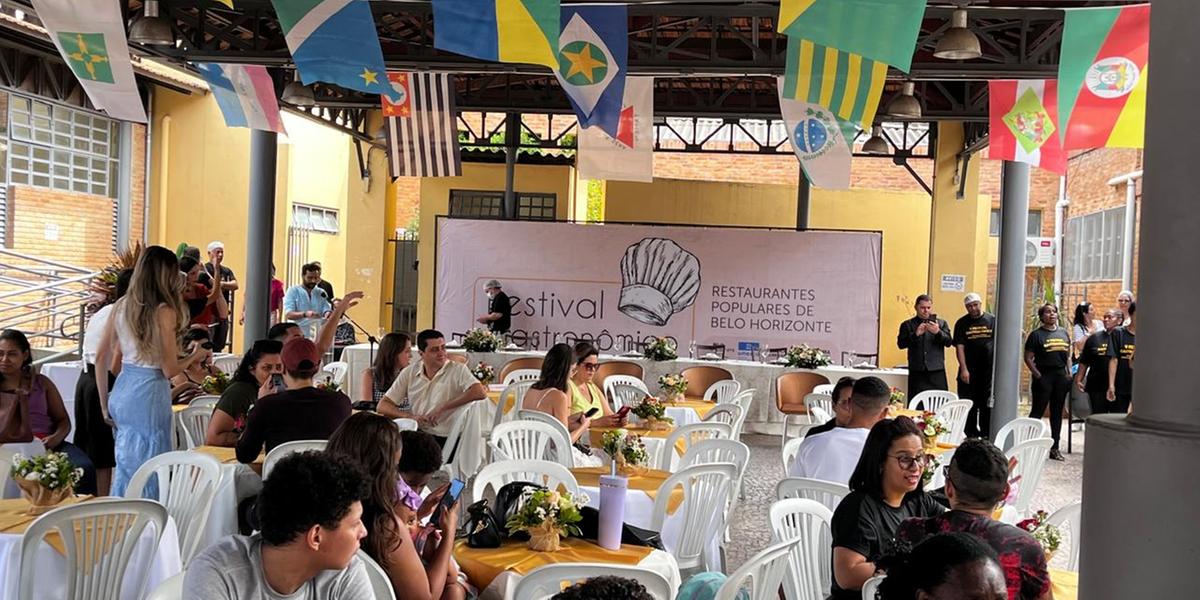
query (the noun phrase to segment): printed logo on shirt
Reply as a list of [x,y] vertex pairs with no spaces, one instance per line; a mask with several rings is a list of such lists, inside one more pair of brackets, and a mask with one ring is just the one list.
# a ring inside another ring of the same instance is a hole
[[1119,350],[1119,358],[1125,360],[1131,359],[1134,354],[1135,350],[1135,343],[1124,343]]
[[975,325],[967,328],[965,332],[965,337],[967,340],[988,339],[993,337],[993,332],[992,327],[985,325]]
[[1045,352],[1068,352],[1070,348],[1070,344],[1067,339],[1055,337],[1046,339],[1043,343],[1043,348]]

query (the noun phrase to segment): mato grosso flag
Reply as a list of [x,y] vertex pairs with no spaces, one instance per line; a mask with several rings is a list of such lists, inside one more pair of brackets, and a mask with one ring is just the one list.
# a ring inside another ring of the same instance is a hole
[[1060,140],[1057,113],[1057,82],[1053,80],[995,80],[989,82],[989,143],[988,158],[1021,162],[1065,175],[1067,166],[1066,155]]
[[1058,80],[1058,112],[1062,125],[1060,132],[1064,150],[1104,147],[1142,147],[1144,142],[1150,15],[1150,4],[1123,7],[1072,9],[1065,12]]
[[115,0],[98,0],[90,2],[81,2],[70,0],[33,0],[33,6],[43,25],[49,30],[50,36],[63,59],[78,79],[93,104],[113,118],[144,123],[147,119],[132,67],[120,6]]
[[559,36],[559,67],[554,74],[570,101],[582,129],[596,125],[611,137],[617,137],[627,70],[628,40],[627,8],[623,5],[563,7],[561,15],[562,29]]

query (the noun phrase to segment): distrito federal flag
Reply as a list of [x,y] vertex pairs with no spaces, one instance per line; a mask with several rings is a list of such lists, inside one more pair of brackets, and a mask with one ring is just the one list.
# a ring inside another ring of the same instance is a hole
[[831,111],[820,104],[790,99],[784,95],[784,77],[778,77],[777,82],[781,110],[787,129],[790,143],[809,181],[815,186],[828,189],[849,189],[851,181],[851,164],[852,156],[849,138],[858,130],[853,124],[840,119]]
[[578,136],[579,148],[577,162],[580,178],[586,179],[649,182],[653,180],[653,160],[654,82],[652,77],[629,77],[626,81],[617,136],[610,136],[598,127],[581,129]]
[[1059,124],[1057,116],[1057,80],[995,80],[989,82],[989,141],[988,158],[1021,162],[1066,175],[1067,161],[1059,135]]

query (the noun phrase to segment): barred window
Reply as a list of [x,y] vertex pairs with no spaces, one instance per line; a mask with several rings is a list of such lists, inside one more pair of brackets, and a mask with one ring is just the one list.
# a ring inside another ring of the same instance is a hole
[[[504,200],[504,193],[497,191],[451,190],[449,212],[450,216],[486,219],[505,219]],[[556,217],[556,195],[552,193],[538,193],[516,192],[515,220],[530,220],[553,221]]]
[[1064,244],[1064,280],[1072,282],[1110,280],[1120,279],[1122,274],[1124,245],[1124,206],[1068,219]]
[[293,227],[322,233],[335,234],[339,232],[339,222],[337,210],[328,208],[293,203],[292,220]]
[[116,198],[117,193],[118,145],[118,122],[102,116],[13,94],[9,103],[10,143],[9,162],[9,182]]

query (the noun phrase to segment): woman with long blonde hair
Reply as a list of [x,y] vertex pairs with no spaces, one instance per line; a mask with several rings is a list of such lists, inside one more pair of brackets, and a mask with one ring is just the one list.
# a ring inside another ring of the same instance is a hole
[[[171,250],[158,246],[149,246],[142,252],[135,267],[128,292],[115,306],[99,346],[96,364],[109,364],[113,357],[117,358],[121,368],[110,396],[107,377],[96,376],[103,417],[114,429],[116,466],[111,489],[113,495],[122,496],[131,477],[141,465],[151,458],[171,450],[172,415],[170,378],[182,372],[202,356],[197,344],[186,358],[180,358],[179,340],[188,322],[187,311],[181,295],[183,280],[176,255]],[[153,481],[144,492],[151,497],[158,497]]]

